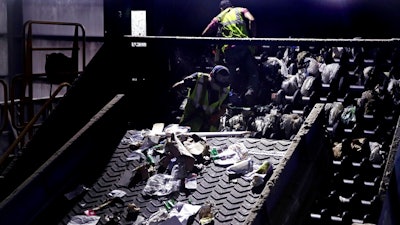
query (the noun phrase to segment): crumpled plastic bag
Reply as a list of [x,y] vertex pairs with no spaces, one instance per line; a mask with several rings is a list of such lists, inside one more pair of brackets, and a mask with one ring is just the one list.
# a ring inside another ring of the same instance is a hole
[[326,84],[330,84],[337,76],[338,70],[339,72],[340,64],[338,63],[330,63],[332,64],[327,64],[323,66],[320,68],[321,72],[321,79],[322,83]]
[[280,127],[284,132],[286,138],[289,139],[298,132],[304,120],[300,115],[296,114],[283,114],[281,118]]
[[189,152],[193,155],[197,156],[203,154],[208,150],[209,146],[208,146],[206,141],[197,135],[195,134],[193,134],[193,135],[189,137],[184,141],[183,140],[183,144]]
[[96,216],[76,215],[77,216],[73,216],[70,221],[69,221],[67,225],[96,225],[100,219],[100,216]]
[[243,160],[232,165],[228,167],[227,168],[226,170],[228,174],[245,174],[250,172],[253,171],[253,160],[250,158]]
[[246,158],[248,154],[248,150],[244,145],[243,143],[236,143],[231,145],[226,149],[214,156],[214,163],[218,165],[229,165],[234,164],[237,162]]
[[344,107],[341,102],[333,102],[332,105],[332,107],[329,112],[328,124],[331,125],[332,125],[337,121],[344,109]]
[[171,141],[168,141],[165,145],[165,150],[167,153],[171,153],[173,157],[179,158],[183,158],[185,161],[186,170],[188,171],[192,171],[193,167],[194,167],[195,159],[194,157],[184,145],[177,135],[173,134],[171,137]]
[[174,134],[172,133],[179,134],[186,133],[190,132],[190,127],[188,126],[182,126],[178,124],[171,124],[167,125],[164,129],[164,132],[167,134]]
[[356,107],[354,106],[347,106],[347,107],[343,109],[343,111],[341,115],[341,119],[344,124],[348,125],[356,122],[356,114],[355,116],[356,111]]
[[259,164],[254,164],[253,167],[253,171],[252,171],[248,173],[243,176],[242,175],[243,179],[250,181],[251,185],[251,186],[255,187],[259,186],[264,183],[265,180],[270,178],[269,177],[272,175],[273,169],[273,168],[272,164],[268,161],[264,161],[261,165]]
[[166,209],[162,208],[161,207],[158,211],[150,215],[150,216],[147,221],[146,221],[143,223],[142,224],[146,225],[159,224],[159,223],[168,219],[169,215]]
[[305,79],[305,78],[304,74],[298,74],[300,73],[293,75],[291,75],[286,79],[282,82],[281,87],[284,91],[286,95],[293,95],[297,89],[298,90],[301,87]]
[[200,210],[201,206],[197,205],[193,205],[181,202],[178,202],[175,206],[170,212],[169,214],[169,218],[171,218],[176,217],[182,225],[186,225],[190,217],[194,215]]
[[307,76],[304,81],[301,87],[300,92],[303,96],[310,96],[312,92],[315,85],[314,83],[316,79],[314,76]]
[[307,74],[310,75],[316,76],[320,74],[319,67],[320,69],[320,63],[315,59],[311,57],[307,57],[309,58],[306,58],[307,63],[308,61],[308,66],[306,70]]
[[384,158],[381,152],[382,145],[377,142],[369,142],[369,146],[371,151],[369,159],[372,163],[376,163],[379,164],[383,162],[384,160]]
[[153,196],[151,195],[159,196],[163,196],[171,194],[171,193],[179,190],[180,186],[180,180],[177,180],[173,178],[173,176],[165,174],[155,174],[148,179],[146,184],[142,191],[143,194]]
[[115,189],[117,190],[112,190],[109,194],[108,192],[108,196],[110,196],[112,198],[121,198],[126,195],[126,192],[121,190]]

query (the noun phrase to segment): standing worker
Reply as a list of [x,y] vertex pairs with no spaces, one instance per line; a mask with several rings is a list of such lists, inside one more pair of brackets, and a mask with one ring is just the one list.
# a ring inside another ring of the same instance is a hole
[[[221,49],[227,66],[232,76],[231,84],[233,97],[234,96],[244,97],[244,102],[238,104],[243,104],[247,106],[253,106],[257,103],[259,88],[259,81],[258,65],[252,51],[248,45],[231,45],[225,44]],[[215,17],[211,21],[207,26],[202,33],[203,36],[213,33],[228,38],[241,38],[256,37],[256,28],[254,16],[250,13],[248,9],[243,7],[234,7],[229,0],[222,0],[220,3],[220,8],[221,12]]]
[[180,120],[179,124],[183,126],[189,126],[192,131],[196,132],[200,131],[205,132],[211,132],[218,131],[220,118],[225,113],[228,101],[228,97],[230,90],[230,74],[227,67],[220,65],[215,65],[210,73],[196,72],[186,77],[181,81],[173,85],[173,88],[183,85],[189,89],[186,103],[183,114]]

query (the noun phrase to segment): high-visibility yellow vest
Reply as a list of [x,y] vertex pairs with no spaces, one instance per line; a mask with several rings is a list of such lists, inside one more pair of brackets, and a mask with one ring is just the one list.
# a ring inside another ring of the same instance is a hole
[[[247,26],[243,18],[242,14],[243,8],[239,7],[236,7],[232,8],[227,8],[218,14],[217,17],[219,21],[220,26],[220,32],[223,37],[234,38],[244,38],[249,37]],[[228,45],[224,45],[222,48],[223,52],[227,46]]]
[[219,93],[218,99],[214,102],[210,102],[209,95],[210,83],[209,79],[210,75],[206,73],[199,72],[197,80],[195,85],[193,89],[189,90],[186,106],[182,117],[180,123],[182,125],[190,126],[192,131],[199,131],[206,127],[210,127],[210,131],[216,131],[217,128],[211,128],[209,122],[210,117],[215,113],[217,113],[220,108],[226,99],[230,91],[230,87],[223,88]]

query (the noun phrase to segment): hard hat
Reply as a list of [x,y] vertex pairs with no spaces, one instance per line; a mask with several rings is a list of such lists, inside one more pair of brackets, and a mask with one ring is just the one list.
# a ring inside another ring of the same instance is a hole
[[215,65],[210,74],[213,80],[214,79],[216,84],[222,87],[226,87],[229,86],[230,82],[230,73],[228,68],[224,66],[220,65]]
[[220,4],[220,8],[223,9],[225,9],[229,7],[232,7],[232,2],[231,4],[230,0],[221,0]]

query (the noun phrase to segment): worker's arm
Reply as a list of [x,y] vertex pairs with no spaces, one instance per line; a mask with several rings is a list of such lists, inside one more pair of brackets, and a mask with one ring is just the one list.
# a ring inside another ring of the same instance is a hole
[[202,36],[204,36],[212,33],[216,31],[218,26],[217,27],[218,23],[218,20],[215,16],[206,27],[203,31],[202,34]]
[[250,30],[252,37],[256,37],[256,25],[254,16],[252,15],[248,9],[244,8],[243,13],[244,17],[248,20],[249,31]]
[[181,87],[182,86],[186,87],[190,87],[194,86],[199,75],[199,74],[200,73],[196,72],[192,74],[188,76],[187,76],[180,81],[175,83],[172,87],[173,88]]

